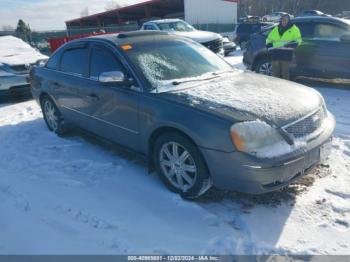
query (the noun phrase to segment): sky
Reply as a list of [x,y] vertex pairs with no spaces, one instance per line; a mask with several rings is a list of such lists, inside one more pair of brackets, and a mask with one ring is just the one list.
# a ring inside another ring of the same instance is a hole
[[[79,17],[82,11],[88,8],[90,14],[92,14],[105,11],[105,7],[113,0],[0,0],[0,30],[2,30],[3,26],[9,26],[16,27],[18,20],[22,19],[29,24],[31,28],[38,31],[43,30],[56,30],[65,29],[65,21]],[[139,2],[143,2],[143,0],[115,0],[113,1],[125,5],[135,4]]]

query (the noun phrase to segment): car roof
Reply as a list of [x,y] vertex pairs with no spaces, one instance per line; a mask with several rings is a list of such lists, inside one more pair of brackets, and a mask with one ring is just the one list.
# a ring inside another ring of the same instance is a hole
[[159,40],[170,39],[182,39],[182,37],[162,31],[133,31],[129,32],[113,34],[107,34],[88,37],[75,40],[69,42],[64,46],[68,47],[75,44],[84,43],[95,40],[100,41],[112,43],[118,46],[126,44],[132,44],[145,41],[149,41],[149,40],[153,41],[159,39]]
[[323,12],[318,10],[305,10],[300,13],[307,13],[311,12],[316,13],[323,14]]
[[144,24],[151,23],[162,23],[175,22],[184,21],[180,19],[160,19],[158,20],[152,20],[148,22],[147,22]]
[[291,20],[294,22],[331,22],[341,24],[345,24],[350,25],[350,21],[347,21],[344,19],[334,17],[326,16],[306,16],[304,17],[298,17]]

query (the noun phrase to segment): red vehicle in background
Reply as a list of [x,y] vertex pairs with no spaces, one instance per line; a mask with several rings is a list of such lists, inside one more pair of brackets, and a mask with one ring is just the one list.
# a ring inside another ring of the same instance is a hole
[[100,32],[96,32],[87,34],[82,34],[68,37],[54,38],[48,40],[50,45],[50,48],[52,53],[55,51],[64,44],[73,40],[84,38],[92,36],[108,34],[120,33],[119,32],[107,33],[103,31]]

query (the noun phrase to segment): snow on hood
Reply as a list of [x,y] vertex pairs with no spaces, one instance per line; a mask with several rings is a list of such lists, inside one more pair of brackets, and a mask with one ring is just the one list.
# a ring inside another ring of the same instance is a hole
[[172,32],[176,35],[189,38],[196,42],[203,43],[215,40],[219,38],[223,38],[218,34],[214,33],[205,31],[195,30],[196,31],[186,32],[180,32],[178,31]]
[[20,39],[12,36],[2,36],[0,39],[0,63],[11,65],[30,64],[34,63],[41,59],[47,59],[48,57],[42,54]]
[[234,71],[212,80],[180,85],[182,88],[169,93],[163,93],[164,97],[183,103],[190,105],[194,107],[230,118],[236,121],[243,121],[260,119],[272,125],[280,127],[290,123],[303,117],[320,107],[324,102],[320,94],[315,90],[302,85],[279,79],[246,72]]

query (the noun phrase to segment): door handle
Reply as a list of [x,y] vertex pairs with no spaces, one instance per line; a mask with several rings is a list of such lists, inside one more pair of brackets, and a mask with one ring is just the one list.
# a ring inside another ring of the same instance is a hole
[[95,101],[99,100],[99,96],[95,94],[90,94],[86,96],[89,100]]

